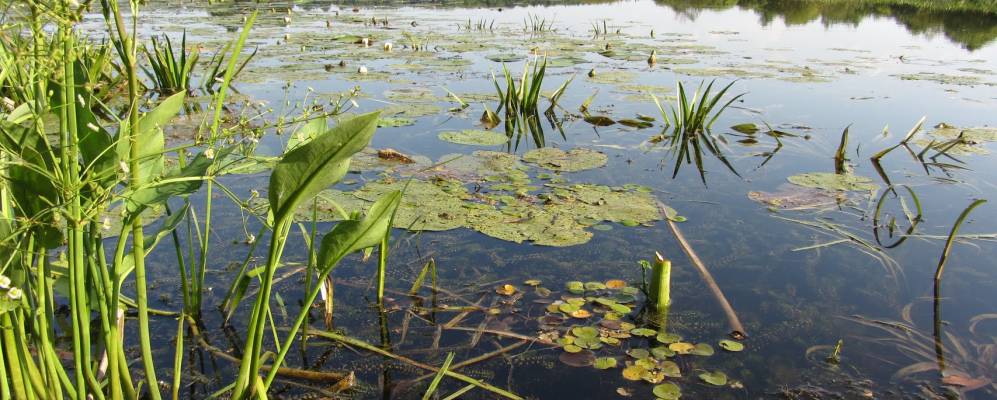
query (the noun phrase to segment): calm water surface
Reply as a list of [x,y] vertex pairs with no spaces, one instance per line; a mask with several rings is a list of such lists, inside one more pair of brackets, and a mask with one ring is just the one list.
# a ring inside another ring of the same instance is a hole
[[[749,331],[744,352],[678,359],[684,378],[674,378],[686,398],[858,398],[907,398],[942,393],[980,399],[997,397],[997,387],[988,384],[967,392],[944,388],[938,371],[896,374],[909,364],[936,365],[935,353],[915,357],[887,341],[888,330],[845,319],[851,315],[882,321],[903,321],[906,305],[914,328],[909,346],[932,345],[932,279],[946,234],[959,214],[974,198],[994,199],[995,146],[980,142],[973,153],[935,160],[955,167],[921,164],[900,148],[883,159],[883,172],[893,183],[915,190],[924,212],[914,236],[894,247],[884,226],[877,244],[871,215],[885,184],[868,159],[874,153],[898,142],[923,115],[927,117],[921,139],[938,124],[975,128],[997,124],[997,13],[861,6],[793,6],[792,2],[744,2],[738,7],[703,7],[688,1],[625,1],[543,5],[446,5],[353,6],[315,2],[265,5],[248,43],[260,51],[236,85],[240,97],[274,110],[263,117],[272,120],[297,113],[314,99],[324,103],[357,86],[356,112],[392,106],[437,105],[440,110],[416,117],[412,126],[379,129],[371,146],[432,158],[483,149],[521,154],[542,144],[530,137],[493,147],[462,146],[438,140],[438,132],[480,127],[481,99],[462,112],[452,112],[443,87],[458,93],[494,94],[490,75],[503,67],[488,56],[508,56],[507,68],[518,73],[533,47],[565,62],[549,69],[545,92],[575,76],[560,104],[571,113],[596,90],[589,112],[618,119],[659,114],[648,92],[666,99],[678,80],[692,87],[704,80],[736,81],[730,92],[744,95],[712,128],[738,175],[707,153],[704,183],[694,165],[684,165],[673,179],[674,153],[647,141],[664,128],[593,127],[577,117],[563,116],[563,136],[544,121],[544,147],[597,149],[609,156],[606,167],[563,175],[571,181],[609,185],[640,184],[689,220],[679,225],[714,276]],[[722,311],[662,221],[645,226],[612,225],[583,245],[559,248],[504,242],[468,229],[423,233],[396,231],[388,288],[404,293],[428,256],[438,262],[441,286],[471,302],[499,307],[498,316],[473,313],[460,325],[536,335],[544,308],[531,293],[511,307],[495,303],[494,286],[538,278],[559,297],[566,281],[640,280],[639,262],[659,251],[675,260],[671,327],[689,341],[715,344],[729,333]],[[950,353],[961,342],[966,354],[948,355],[947,374],[997,382],[997,358],[982,346],[994,346],[997,323],[985,319],[970,331],[973,316],[997,312],[997,273],[993,242],[983,238],[957,242],[948,261],[940,308]],[[651,384],[624,380],[619,369],[570,368],[557,360],[562,350],[534,343],[466,368],[463,372],[530,398],[618,398],[618,388],[632,391],[635,398],[650,398]],[[415,316],[412,300],[396,292],[385,322],[391,350],[437,366],[451,349],[461,361],[515,342],[487,335],[470,347],[473,333],[447,330],[437,339],[437,324],[451,320],[453,312]],[[347,395],[359,398],[419,398],[427,383],[404,384],[424,371],[313,339],[290,363],[318,369],[349,369],[357,372],[358,388]],[[851,133],[848,152],[855,174],[872,178],[881,188],[875,193],[853,193],[842,205],[793,212],[751,200],[748,192],[797,193],[786,177],[805,172],[834,172],[833,153],[846,126]],[[144,35],[189,33],[188,41],[212,49],[231,37],[254,2],[201,6],[152,1],[143,14]],[[335,327],[372,343],[383,340],[369,282],[377,263],[353,257],[337,270]],[[221,197],[210,273],[213,289],[207,304],[218,304],[247,251],[246,236],[259,230],[259,221]],[[200,399],[234,374],[233,366],[191,346],[187,396]],[[176,308],[180,301],[173,249],[162,248],[153,255],[161,308]],[[226,349],[240,346],[247,307],[227,326],[218,313],[208,313],[205,329],[213,344]],[[987,203],[972,214],[962,234],[997,233],[997,206]],[[244,198],[266,188],[267,173],[225,177],[220,180]],[[291,318],[298,312],[304,279],[297,273],[279,284],[280,299]],[[745,123],[766,124],[793,136],[758,135],[757,143],[746,144],[729,126]],[[161,321],[161,365],[171,365],[174,321]],[[291,267],[308,261],[305,243],[296,232],[284,258]],[[524,34],[523,20],[534,16],[554,21],[554,33]],[[270,134],[261,139],[257,153],[279,155],[287,137]],[[415,104],[391,95],[400,88],[430,91],[433,97]],[[723,370],[732,382],[723,388],[706,385],[696,375]],[[373,48],[331,39],[344,33],[375,37]],[[469,20],[495,21],[492,31],[459,30]],[[825,363],[829,348],[840,339],[844,342],[838,366]],[[428,46],[427,54],[413,55],[403,31]],[[349,176],[358,183],[339,187],[350,191],[378,174],[366,172]],[[586,75],[594,68],[596,77],[619,75],[621,82],[598,83]],[[592,27],[605,21],[610,34],[593,37]],[[629,56],[604,57],[605,43]],[[660,61],[651,67],[644,61],[654,48]],[[887,203],[890,214],[902,215],[897,200]],[[440,303],[462,306],[461,300],[441,295]],[[389,20],[388,27],[364,24],[371,18]],[[289,398],[302,390],[289,385],[280,392]],[[462,387],[445,380],[441,394]],[[384,40],[395,44],[391,53],[381,50]],[[371,72],[365,77],[354,72],[362,64]],[[931,140],[914,140],[917,153]],[[465,398],[489,398],[475,389]],[[283,312],[274,316],[279,323],[291,323]],[[102,22],[97,14],[90,21],[96,31]]]

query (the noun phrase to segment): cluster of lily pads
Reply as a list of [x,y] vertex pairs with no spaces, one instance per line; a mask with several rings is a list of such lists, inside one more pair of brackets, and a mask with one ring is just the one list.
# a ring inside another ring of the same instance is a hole
[[[566,283],[566,292],[559,296],[541,285],[540,280],[527,280],[524,284],[534,287],[534,292],[539,298],[536,302],[547,303],[545,314],[537,319],[540,332],[538,336],[542,341],[559,345],[563,351],[558,358],[562,363],[575,367],[591,367],[601,370],[619,369],[623,378],[630,381],[642,381],[654,385],[651,391],[658,399],[677,399],[681,397],[681,390],[677,382],[681,382],[685,374],[696,373],[699,380],[709,385],[739,387],[742,383],[728,379],[724,372],[717,370],[683,371],[676,359],[689,356],[708,357],[715,354],[714,347],[707,343],[685,342],[681,336],[664,328],[667,324],[655,328],[641,316],[640,290],[619,279],[613,279],[605,282],[590,282],[572,281]],[[718,346],[727,352],[740,352],[745,348],[741,342],[725,339],[719,341]],[[503,287],[496,290],[499,294],[510,295],[515,292],[514,288]],[[632,395],[629,389],[622,387],[617,390],[624,395]]]
[[378,177],[353,190],[330,189],[320,193],[314,203],[303,205],[299,212],[302,218],[332,221],[344,219],[349,211],[365,209],[384,193],[404,189],[403,199],[394,220],[395,227],[417,231],[443,231],[465,227],[498,239],[519,243],[526,242],[548,246],[569,246],[585,243],[591,239],[593,230],[610,230],[610,222],[630,227],[650,224],[664,218],[682,221],[675,211],[661,205],[648,187],[631,184],[611,186],[569,182],[563,173],[580,171],[600,167],[608,162],[605,154],[585,148],[570,149],[542,148],[527,152],[521,158],[513,154],[489,151],[444,155],[436,163],[424,156],[409,156],[388,150],[367,150],[355,156],[350,168],[358,172],[379,172]]

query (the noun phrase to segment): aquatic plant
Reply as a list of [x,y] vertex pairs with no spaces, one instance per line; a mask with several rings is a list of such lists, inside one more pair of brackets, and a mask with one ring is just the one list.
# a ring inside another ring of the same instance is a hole
[[529,14],[524,19],[524,31],[534,33],[538,33],[551,32],[555,30],[554,25],[554,19],[549,19],[533,14]]
[[[545,143],[545,136],[539,120],[539,100],[541,96],[541,89],[546,73],[547,59],[545,56],[542,62],[525,62],[523,72],[518,82],[510,71],[503,65],[503,79],[497,78],[493,73],[492,78],[499,100],[495,113],[500,113],[504,112],[506,124],[506,135],[511,138],[516,137],[515,143],[518,145],[520,137],[528,135],[532,137],[537,147],[543,147]],[[563,137],[560,121],[554,110],[558,102],[573,79],[573,76],[563,83],[547,97],[550,103],[545,111],[544,115],[552,127],[556,127]],[[491,118],[486,109],[486,117]]]
[[706,183],[705,172],[703,164],[703,149],[712,154],[735,175],[740,176],[724,155],[719,143],[710,130],[713,124],[730,105],[741,98],[744,94],[734,96],[721,105],[725,95],[735,82],[731,82],[715,93],[711,92],[715,81],[711,81],[703,91],[703,82],[690,97],[682,82],[677,82],[676,100],[668,113],[653,93],[652,98],[656,104],[667,127],[671,126],[671,134],[652,138],[652,142],[668,141],[671,151],[676,153],[672,178],[676,177],[683,163],[689,164],[694,162],[704,184]]
[[152,82],[155,89],[165,94],[171,94],[183,91],[190,92],[190,84],[193,70],[199,59],[199,52],[197,48],[187,51],[187,37],[185,30],[180,43],[179,53],[176,52],[168,35],[162,35],[162,42],[154,35],[151,40],[151,44],[141,47],[149,62],[149,68],[142,67],[143,71]]

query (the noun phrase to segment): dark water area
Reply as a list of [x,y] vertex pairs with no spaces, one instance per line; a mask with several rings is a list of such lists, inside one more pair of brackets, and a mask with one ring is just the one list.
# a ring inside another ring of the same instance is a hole
[[[352,255],[334,271],[335,305],[333,328],[423,363],[438,366],[452,350],[458,363],[520,342],[518,338],[474,331],[483,329],[534,337],[547,330],[540,321],[552,300],[569,297],[567,282],[641,281],[640,260],[651,260],[656,250],[674,261],[669,329],[690,343],[710,343],[713,356],[680,355],[673,358],[683,376],[664,379],[679,386],[684,398],[994,398],[997,394],[997,323],[984,316],[997,312],[996,205],[988,203],[972,212],[949,256],[940,303],[947,363],[940,374],[933,339],[933,278],[947,233],[971,200],[994,198],[997,115],[997,11],[970,3],[861,1],[656,1],[613,2],[257,3],[177,4],[153,1],[143,8],[141,36],[186,34],[209,51],[231,38],[249,9],[261,10],[247,46],[259,52],[236,82],[233,109],[271,122],[338,101],[341,93],[358,89],[351,113],[390,108],[394,117],[411,119],[411,125],[379,128],[370,147],[431,159],[486,150],[521,156],[539,147],[594,150],[606,155],[605,167],[554,174],[572,184],[641,187],[687,219],[677,224],[713,275],[749,333],[742,352],[723,351],[717,344],[731,332],[724,313],[663,220],[639,224],[602,222],[583,243],[562,247],[510,242],[464,227],[440,231],[394,230],[390,255],[387,312],[378,312],[374,297],[376,259]],[[652,384],[623,377],[627,349],[657,347],[653,336],[595,349],[596,356],[617,358],[617,368],[572,367],[561,362],[562,347],[528,342],[460,371],[530,399],[652,397]],[[227,324],[218,307],[247,253],[252,267],[265,264],[268,235],[256,237],[263,221],[216,191],[211,255],[202,332],[216,348],[238,351],[252,303],[246,300]],[[559,128],[542,119],[543,135],[512,136],[508,144],[473,147],[440,140],[439,133],[479,128],[484,107],[495,109],[493,78],[505,66],[516,75],[539,54],[549,58],[544,94],[572,79],[560,101]],[[675,168],[676,152],[653,138],[666,131],[651,95],[673,104],[676,81],[693,88],[714,79],[742,97],[719,117],[711,129],[734,173],[718,157],[704,153],[702,177],[694,163]],[[357,386],[343,398],[422,398],[425,370],[312,336],[305,346],[293,348],[287,364],[306,369],[355,371]],[[291,324],[301,305],[309,247],[296,226],[285,253],[273,306],[276,332]],[[184,395],[202,399],[230,381],[238,369],[188,338]],[[867,177],[876,189],[828,194],[789,183],[798,174],[835,172],[834,153],[847,126],[850,136],[846,154],[854,176]],[[162,245],[150,255],[153,307],[172,310],[181,306],[174,249]],[[219,177],[237,197],[266,196],[268,172]],[[653,127],[592,126],[576,110],[595,92],[588,112],[617,120],[654,115]],[[172,365],[176,321],[155,318],[158,366]],[[427,259],[435,259],[441,291],[406,295]],[[983,133],[940,156],[941,127],[981,128]],[[358,169],[335,188],[349,193],[392,173]],[[281,155],[289,136],[268,131],[254,148],[259,156]],[[868,158],[900,141],[922,116],[925,126],[909,143],[883,157],[881,174]],[[905,200],[888,195],[883,211],[900,225],[891,227],[886,217],[874,224],[878,200],[892,183]],[[914,208],[909,188],[924,211],[910,236],[903,210]],[[554,32],[524,32],[524,18],[553,20]],[[309,390],[281,382],[273,398],[294,398]],[[724,385],[708,385],[699,374],[722,370],[729,380]],[[554,330],[598,323],[599,316],[569,319]],[[549,171],[529,164],[531,184],[543,185]],[[444,378],[439,394],[450,394],[467,384]],[[469,99],[469,108],[456,111],[447,90]],[[341,38],[344,34],[375,38],[370,48]],[[545,297],[523,282],[536,279],[554,293]],[[843,340],[839,364],[824,361],[839,340]],[[730,127],[753,123],[763,131],[747,136]],[[504,284],[514,285],[522,298],[495,293]],[[475,388],[460,398],[493,398],[492,394]],[[448,327],[462,306],[479,307]],[[84,23],[98,32],[103,21],[95,14]],[[311,323],[324,326],[321,307],[315,306]],[[468,182],[467,189],[488,192],[488,183]],[[174,134],[174,144],[190,142],[181,130]],[[190,196],[194,207],[204,203],[204,192]],[[639,323],[637,307],[622,320]],[[317,232],[327,232],[335,222],[319,222]],[[463,29],[484,20],[490,29]],[[427,50],[413,52],[409,43],[421,43]]]

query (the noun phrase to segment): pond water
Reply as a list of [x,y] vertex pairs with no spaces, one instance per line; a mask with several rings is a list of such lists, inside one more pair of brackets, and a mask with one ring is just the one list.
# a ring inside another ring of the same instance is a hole
[[[538,5],[500,2],[404,3],[373,6],[312,1],[292,4],[246,2],[192,5],[152,1],[143,10],[141,35],[167,34],[213,50],[235,35],[248,11],[261,10],[247,45],[259,51],[237,80],[238,100],[232,111],[272,122],[341,100],[340,94],[355,90],[350,113],[384,109],[398,126],[379,128],[371,146],[434,162],[464,154],[456,163],[477,161],[476,150],[531,157],[538,148],[583,149],[604,154],[606,160],[573,172],[563,160],[495,170],[461,170],[464,187],[443,193],[428,172],[415,173],[417,183],[431,187],[407,206],[408,222],[433,231],[395,230],[390,257],[388,312],[381,314],[374,305],[372,281],[377,261],[353,256],[335,271],[334,328],[427,364],[440,365],[451,350],[457,363],[519,343],[519,338],[474,330],[509,332],[530,337],[598,323],[606,311],[586,305],[596,316],[563,320],[546,311],[551,301],[571,297],[566,284],[624,279],[632,287],[642,280],[639,262],[660,252],[674,262],[669,330],[685,342],[710,344],[716,354],[672,356],[682,377],[666,377],[688,398],[889,398],[948,395],[980,399],[997,397],[997,323],[991,320],[997,295],[994,238],[997,207],[986,203],[970,215],[951,250],[938,309],[933,308],[933,276],[949,230],[972,199],[992,199],[996,191],[995,130],[974,130],[957,140],[959,129],[997,124],[997,11],[888,2],[697,1],[542,2]],[[616,368],[573,367],[562,362],[563,346],[529,342],[458,370],[528,398],[652,398],[652,383],[626,379],[625,365],[639,362],[626,351],[660,346],[651,338],[630,338],[589,351],[618,361]],[[260,229],[260,220],[216,193],[215,227],[203,332],[213,344],[226,350],[241,346],[249,300],[226,325],[217,309],[247,252],[253,251],[250,266],[265,262],[265,249],[246,244]],[[481,113],[497,107],[492,75],[502,76],[503,61],[514,76],[547,54],[544,94],[571,80],[554,111],[555,124],[540,114],[539,129],[508,132],[499,124],[502,144],[474,146],[440,140],[440,133],[482,128]],[[429,381],[422,369],[314,338],[291,353],[290,366],[355,372],[357,386],[341,395],[356,398],[419,398]],[[661,134],[669,135],[651,93],[667,107],[675,102],[676,81],[690,90],[714,79],[721,87],[733,82],[726,98],[744,94],[713,123],[712,133],[722,158],[702,149],[702,166],[683,162]],[[731,330],[723,311],[663,219],[633,216],[650,198],[666,203],[686,220],[676,224],[708,268],[745,327],[744,352],[723,351],[719,344]],[[306,242],[296,229],[286,252],[274,307],[277,324],[290,324],[299,307],[306,278],[296,271],[309,260]],[[626,194],[594,205],[616,210],[609,217],[563,222],[573,214],[551,212],[536,194],[564,189],[581,198],[579,185]],[[236,368],[190,342],[185,397],[202,398],[231,380]],[[799,173],[835,173],[835,152],[847,127],[847,168],[876,187],[849,192],[816,190],[789,183]],[[150,256],[158,308],[180,305],[173,250],[164,246]],[[441,217],[440,201],[497,201],[509,210],[499,224]],[[413,173],[356,167],[337,190],[360,193]],[[219,180],[243,200],[266,189],[268,172],[226,175]],[[433,297],[427,285],[415,298],[405,294],[429,257],[436,261],[440,291]],[[650,128],[590,125],[578,108],[592,96],[586,113],[618,121],[651,115]],[[294,127],[279,135],[269,128],[255,148],[256,156],[280,155]],[[160,366],[172,365],[174,321],[158,320]],[[884,156],[878,172],[869,157],[897,143],[924,116],[924,126],[908,144]],[[933,339],[933,319],[943,320],[945,368],[940,374]],[[280,384],[276,395],[291,398],[309,392],[296,384]],[[917,215],[910,189],[923,209],[912,233],[904,210]],[[722,370],[727,383],[711,385],[700,374]],[[904,200],[888,194],[879,219],[876,205],[891,183]],[[445,378],[438,393],[450,394],[466,384]],[[524,29],[524,20],[549,22],[551,30]],[[545,297],[523,282],[533,279],[554,293]],[[492,398],[492,394],[475,388],[461,398]],[[840,362],[825,361],[840,339]],[[171,131],[177,144],[190,140],[180,128]],[[100,31],[102,18],[94,14],[85,23]],[[515,296],[496,293],[504,284],[515,285]],[[446,92],[453,92],[470,104],[463,110]],[[621,320],[638,323],[637,305]],[[313,323],[322,325],[321,309],[315,307]],[[194,207],[204,202],[201,193],[192,196]],[[317,231],[326,232],[333,223],[320,222]],[[537,225],[509,233],[516,224]],[[586,295],[611,296],[606,288]],[[455,320],[469,304],[477,308]],[[370,48],[356,42],[370,37]],[[465,190],[465,198],[446,197]]]

